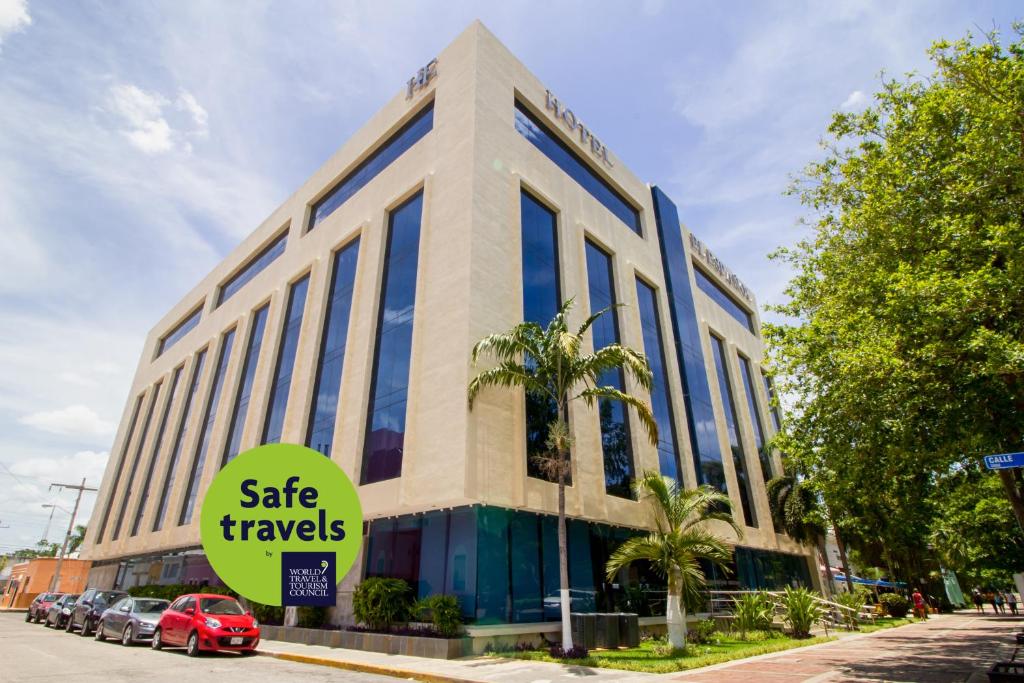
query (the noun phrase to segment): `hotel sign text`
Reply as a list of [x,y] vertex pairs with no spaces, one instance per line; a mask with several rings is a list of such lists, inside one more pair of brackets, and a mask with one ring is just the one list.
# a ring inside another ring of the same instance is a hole
[[555,117],[564,123],[573,134],[578,133],[580,144],[589,147],[592,154],[610,167],[614,166],[609,157],[607,147],[600,142],[575,114],[561,103],[557,99],[550,91],[546,91],[546,108],[554,113]]
[[407,81],[406,99],[411,99],[414,93],[425,88],[433,78],[437,77],[437,60],[435,57],[423,67],[419,69],[415,75]]
[[753,297],[748,287],[722,262],[707,248],[705,244],[691,233],[690,238],[691,249],[694,253],[748,301],[753,303]]

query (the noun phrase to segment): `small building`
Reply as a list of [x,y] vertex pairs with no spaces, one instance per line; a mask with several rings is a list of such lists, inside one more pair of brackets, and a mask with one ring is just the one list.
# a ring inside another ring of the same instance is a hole
[[[15,564],[11,568],[10,576],[0,598],[0,608],[26,608],[38,594],[49,590],[56,568],[57,558],[44,557],[32,559]],[[85,590],[92,562],[88,560],[66,559],[62,563],[59,583],[54,590],[60,592],[79,593]]]

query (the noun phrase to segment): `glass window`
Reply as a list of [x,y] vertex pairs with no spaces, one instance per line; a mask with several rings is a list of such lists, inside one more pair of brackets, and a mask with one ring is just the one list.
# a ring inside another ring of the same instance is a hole
[[269,308],[268,303],[256,311],[253,315],[236,397],[230,420],[224,453],[222,459],[222,467],[231,461],[239,452],[252,390],[252,386],[263,340]]
[[[536,323],[542,327],[546,327],[560,308],[561,300],[556,218],[554,213],[526,192],[521,192],[521,226],[524,321]],[[549,426],[557,417],[557,403],[548,397],[527,393],[525,398],[527,467],[528,476],[549,479],[537,461],[538,456],[546,455]]]
[[272,383],[263,433],[262,443],[278,443],[282,435],[292,376],[298,345],[309,281],[309,276],[307,275],[291,285],[284,326],[282,332],[275,373]]
[[672,478],[681,484],[680,460],[671,402],[664,346],[656,291],[637,277],[636,281],[640,320],[645,353],[652,371],[651,406],[653,415],[658,428],[658,447],[659,466],[661,474]]
[[361,476],[361,483],[366,484],[400,476],[402,464],[416,287],[423,196],[422,191],[392,212],[389,220],[383,282],[378,314],[378,327]]
[[433,122],[433,101],[431,101],[403,127],[384,142],[360,164],[340,181],[323,197],[314,204],[311,211],[309,230],[314,228],[360,189],[371,181],[382,171],[431,130]]
[[[617,401],[602,399],[597,403],[602,438],[606,491],[609,495],[632,499],[632,483],[634,475],[634,467],[627,410],[625,405]],[[614,305],[616,301],[611,256],[587,239],[585,249],[591,314]],[[619,343],[618,310],[612,309],[595,321],[591,328],[595,351],[608,345]],[[622,391],[625,385],[622,369],[605,371],[598,379],[598,384]]]
[[149,492],[162,445],[170,412],[176,397],[183,366],[179,366],[174,371],[171,382],[170,392],[166,399],[161,415],[157,432],[154,440],[148,465],[144,479],[131,530],[131,536],[137,535],[139,530],[149,496]]
[[354,284],[359,246],[358,238],[335,253],[328,300],[313,390],[313,400],[307,432],[306,445],[330,457],[335,428]]
[[164,336],[159,342],[157,356],[160,355],[170,348],[182,338],[190,331],[196,327],[200,321],[202,312],[202,304]]
[[668,310],[683,392],[683,404],[698,483],[712,486],[725,493],[727,489],[707,371],[705,364],[700,329],[687,267],[688,262],[677,210],[670,198],[657,187],[652,187],[652,196],[669,308]]
[[728,376],[728,368],[726,364],[726,353],[723,341],[711,334],[712,351],[714,358],[718,382],[722,398],[723,409],[734,466],[739,486],[739,494],[745,524],[750,527],[757,526],[756,516],[752,503],[752,495],[751,486],[746,466],[745,454],[738,430],[733,392]]
[[143,450],[149,430],[155,408],[159,399],[162,386],[162,382],[157,382],[154,387],[150,401],[143,424],[135,454],[131,464],[125,485],[121,487],[118,481],[114,486],[111,497],[120,490],[122,498],[119,512],[116,518],[111,540],[118,540],[126,513],[129,500],[134,487],[134,482],[138,467],[143,455]]
[[288,234],[286,230],[261,251],[236,273],[221,285],[217,302],[218,307],[241,289],[245,285],[268,266],[285,251]]
[[734,297],[723,289],[699,268],[694,266],[695,279],[699,289],[703,292],[731,316],[751,332],[756,334],[753,319],[750,313],[737,302]]
[[766,394],[769,400],[769,410],[772,421],[774,432],[777,433],[781,431],[781,414],[777,399],[773,380],[767,375],[762,372],[762,378],[764,383]]
[[119,490],[117,484],[120,480],[127,455],[134,433],[144,394],[138,396],[135,402],[126,437],[123,443],[113,479],[114,485],[110,489],[103,516],[95,542],[101,544],[109,518],[114,498]]
[[639,211],[620,193],[598,174],[566,144],[531,112],[517,100],[515,104],[515,129],[610,211],[636,233],[641,234]]
[[774,475],[770,454],[765,447],[764,433],[756,396],[749,359],[739,355],[741,375],[743,381],[748,407],[751,417],[754,443],[758,453],[764,480],[766,484]]
[[206,407],[205,416],[201,422],[197,445],[187,486],[187,492],[178,521],[179,526],[187,524],[191,522],[202,477],[216,413],[235,336],[234,328],[223,334],[220,351]]
[[175,482],[177,467],[190,424],[190,416],[201,378],[207,351],[204,349],[199,352],[193,369],[188,391],[170,457],[168,461],[164,482],[152,530],[157,531],[161,530],[163,521],[169,502],[169,498]]

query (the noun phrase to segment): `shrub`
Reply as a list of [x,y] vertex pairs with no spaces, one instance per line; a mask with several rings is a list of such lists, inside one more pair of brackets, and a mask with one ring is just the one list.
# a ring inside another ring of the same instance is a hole
[[866,602],[866,597],[864,593],[858,589],[852,592],[841,592],[835,595],[834,601],[844,607],[848,608],[853,611],[840,610],[845,625],[849,628],[854,629],[858,629],[858,617]]
[[821,606],[816,602],[817,594],[804,588],[794,589],[786,587],[785,593],[782,599],[784,610],[783,620],[790,626],[791,634],[794,638],[804,638],[809,637],[811,628],[821,615]]
[[554,658],[563,659],[584,659],[589,656],[589,652],[584,646],[576,645],[568,650],[563,650],[561,646],[557,645],[551,647],[549,651],[549,655]]
[[419,619],[424,620],[429,619],[437,631],[445,637],[454,637],[459,633],[462,622],[462,614],[457,598],[450,595],[436,594],[417,602],[413,610]]
[[714,619],[708,619],[698,620],[688,632],[688,640],[693,643],[698,644],[706,644],[714,641],[717,629]]
[[910,608],[910,604],[908,600],[901,595],[894,593],[887,593],[880,596],[879,601],[887,613],[894,618],[902,618],[906,616]]
[[327,608],[315,606],[301,606],[297,608],[296,623],[297,626],[307,628],[320,628],[325,624],[327,617]]
[[734,618],[733,627],[741,633],[741,639],[746,640],[748,631],[765,630],[770,629],[774,616],[774,606],[766,593],[760,592],[744,593],[738,598],[733,598],[734,609],[733,614]]
[[404,580],[384,577],[372,577],[366,579],[357,586],[353,596],[353,608],[355,619],[372,629],[387,631],[394,624],[408,621],[411,613],[412,603],[410,587]]

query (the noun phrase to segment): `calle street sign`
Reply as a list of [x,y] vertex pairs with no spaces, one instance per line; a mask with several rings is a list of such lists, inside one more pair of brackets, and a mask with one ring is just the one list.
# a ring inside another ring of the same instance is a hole
[[1006,454],[988,455],[983,457],[987,469],[994,470],[1016,468],[1024,467],[1024,453],[1008,453]]

